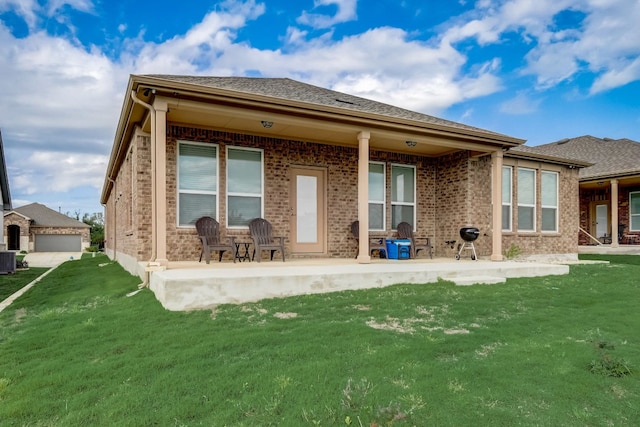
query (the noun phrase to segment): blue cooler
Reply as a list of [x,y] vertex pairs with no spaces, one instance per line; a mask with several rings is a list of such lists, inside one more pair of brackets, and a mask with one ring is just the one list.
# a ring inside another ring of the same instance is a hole
[[410,259],[410,247],[411,243],[409,239],[386,239],[387,259]]

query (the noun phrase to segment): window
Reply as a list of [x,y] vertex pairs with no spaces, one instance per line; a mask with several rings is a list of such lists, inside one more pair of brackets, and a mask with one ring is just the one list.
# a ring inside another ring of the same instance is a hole
[[178,181],[178,226],[193,226],[198,218],[205,216],[217,217],[217,197],[218,165],[217,146],[212,144],[178,142],[178,163],[177,167]]
[[380,163],[370,162],[369,167],[368,183],[369,191],[369,230],[385,230],[385,191],[386,187],[385,174],[385,163]]
[[518,231],[535,231],[536,194],[536,175],[535,170],[522,168],[518,168],[518,183],[517,181],[518,201]]
[[502,167],[502,231],[511,231],[512,227],[512,168],[508,166]]
[[397,165],[391,165],[391,195],[392,199],[391,203],[392,213],[392,229],[396,229],[398,224],[403,221],[415,226],[415,167],[411,166]]
[[544,232],[558,232],[558,172],[553,172],[541,171],[541,206],[542,210],[541,223],[541,230]]
[[228,227],[246,227],[253,218],[263,217],[263,167],[262,150],[233,148],[229,147],[227,151],[227,223]]
[[630,208],[630,231],[640,231],[640,192],[631,192],[630,195],[629,210]]

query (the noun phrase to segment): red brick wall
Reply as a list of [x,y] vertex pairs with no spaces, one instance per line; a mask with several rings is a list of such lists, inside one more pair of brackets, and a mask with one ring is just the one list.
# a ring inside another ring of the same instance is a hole
[[[591,189],[580,189],[580,227],[590,233],[595,220],[595,212],[592,212],[593,205],[599,203],[610,203],[611,199],[611,190],[608,184],[601,188]],[[629,186],[619,185],[618,196],[618,223],[624,226],[624,235],[640,235],[640,232],[630,232],[629,207],[629,194],[632,192],[640,191],[640,186]],[[580,245],[590,245],[596,243],[583,233],[580,233],[579,241]],[[617,234],[617,230],[613,230],[613,234]],[[609,217],[609,223],[611,228],[611,220]],[[611,214],[609,209],[609,215]]]
[[[290,165],[304,165],[324,168],[327,173],[327,256],[352,258],[356,253],[355,241],[350,232],[350,225],[357,217],[357,175],[358,153],[356,148],[231,133],[169,124],[167,139],[167,256],[170,261],[197,260],[200,253],[200,245],[194,228],[177,227],[176,150],[178,140],[219,144],[219,172],[218,201],[222,235],[248,236],[247,230],[225,230],[226,206],[226,146],[259,148],[263,150],[265,187],[264,215],[273,225],[275,234],[285,236],[288,248],[290,235],[289,179]],[[444,244],[447,239],[460,241],[459,228],[470,225],[480,228],[481,236],[475,244],[480,257],[491,255],[491,156],[472,158],[466,151],[435,158],[376,151],[370,153],[370,161],[385,162],[387,182],[386,232],[371,232],[372,237],[391,237],[396,233],[391,230],[391,163],[416,166],[416,197],[417,235],[432,237],[436,256],[453,257],[454,251]],[[106,207],[106,246],[142,261],[151,257],[151,169],[149,136],[133,136],[131,148],[121,169]],[[560,234],[552,236],[540,234],[528,235],[513,233],[503,238],[503,249],[515,242],[527,253],[558,253],[577,252],[576,230],[578,221],[577,170],[564,169],[561,173],[561,203]],[[538,225],[541,210],[538,203]]]

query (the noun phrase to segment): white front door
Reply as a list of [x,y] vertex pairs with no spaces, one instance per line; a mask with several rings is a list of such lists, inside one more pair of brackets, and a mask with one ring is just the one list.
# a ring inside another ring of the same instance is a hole
[[324,253],[326,249],[325,216],[325,169],[301,167],[291,167],[291,237],[292,241],[291,249],[293,253]]
[[597,204],[596,207],[596,237],[599,238],[603,237],[607,234],[609,229],[608,216],[608,204]]

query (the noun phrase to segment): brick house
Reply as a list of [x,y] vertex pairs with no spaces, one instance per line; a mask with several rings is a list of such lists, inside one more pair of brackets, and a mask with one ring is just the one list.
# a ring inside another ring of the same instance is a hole
[[579,245],[588,245],[606,243],[614,247],[620,244],[640,244],[640,143],[629,139],[598,138],[587,135],[574,138],[568,138],[555,142],[534,147],[521,147],[518,149],[537,154],[558,156],[588,161],[591,165],[580,170],[579,177],[579,191],[580,195],[579,216],[580,231],[579,238]]
[[8,250],[34,252],[80,252],[90,245],[90,226],[82,222],[67,216],[38,203],[32,203],[4,213],[4,222],[7,239]]
[[[411,222],[417,235],[432,237],[436,256],[453,256],[447,240],[460,240],[459,229],[470,224],[482,230],[476,245],[478,256],[502,261],[503,251],[514,243],[527,255],[575,255],[577,251],[578,168],[587,163],[531,153],[508,151],[523,144],[524,140],[283,78],[201,77],[158,75],[132,75],[129,80],[100,200],[105,207],[105,251],[131,272],[142,276],[148,261],[168,266],[169,261],[197,260],[201,249],[193,223],[200,216],[209,215],[219,219],[223,235],[234,235],[246,239],[248,220],[261,216],[273,223],[275,234],[285,236],[287,257],[353,258],[357,252],[358,263],[369,263],[368,237],[392,237],[399,221]],[[350,223],[360,219],[360,248],[350,234]],[[519,193],[524,204],[515,203]]]

